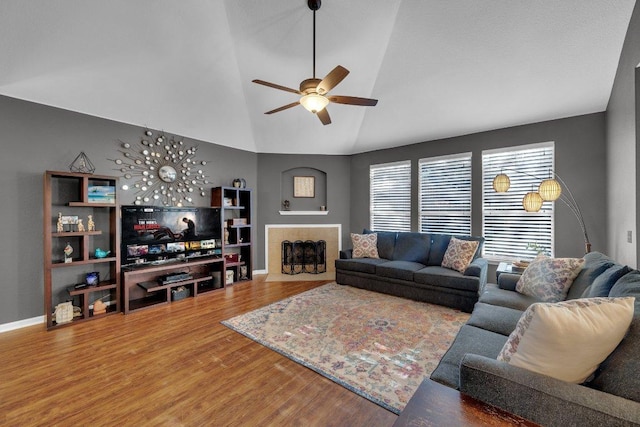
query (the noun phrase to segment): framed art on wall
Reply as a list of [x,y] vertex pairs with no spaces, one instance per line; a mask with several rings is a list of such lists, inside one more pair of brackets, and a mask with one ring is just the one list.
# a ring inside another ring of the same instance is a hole
[[294,176],[294,197],[299,198],[315,198],[315,177],[311,176]]

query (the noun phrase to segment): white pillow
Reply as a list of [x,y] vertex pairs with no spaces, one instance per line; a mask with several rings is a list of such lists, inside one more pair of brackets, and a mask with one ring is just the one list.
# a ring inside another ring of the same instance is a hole
[[593,374],[598,367],[623,339],[632,321],[634,310],[634,297],[622,298],[595,298],[568,300],[556,303],[534,303],[524,312],[497,359],[522,368],[572,383],[582,383]]

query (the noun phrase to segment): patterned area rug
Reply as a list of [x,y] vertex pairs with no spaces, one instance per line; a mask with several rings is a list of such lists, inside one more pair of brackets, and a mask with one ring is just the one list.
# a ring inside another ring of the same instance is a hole
[[226,326],[271,349],[317,372],[352,391],[397,414],[402,410],[423,379],[429,376],[453,340],[458,330],[469,319],[469,314],[452,309],[332,283],[311,290],[222,322]]

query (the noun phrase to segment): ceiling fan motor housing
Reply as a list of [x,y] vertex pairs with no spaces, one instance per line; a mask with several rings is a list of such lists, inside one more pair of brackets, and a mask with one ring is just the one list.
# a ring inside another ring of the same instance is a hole
[[300,92],[306,95],[306,94],[315,93],[320,93],[317,91],[317,87],[321,81],[321,79],[315,78],[311,78],[309,79],[303,80],[300,84]]

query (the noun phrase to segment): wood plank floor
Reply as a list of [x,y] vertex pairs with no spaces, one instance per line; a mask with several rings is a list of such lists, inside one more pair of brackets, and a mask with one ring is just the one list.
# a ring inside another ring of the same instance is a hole
[[391,426],[397,416],[306,368],[221,325],[221,321],[320,285],[326,282],[265,282],[263,275],[249,282],[244,282],[221,290],[127,315],[116,315],[47,332],[43,324],[0,334],[0,426],[70,425],[237,426]]

